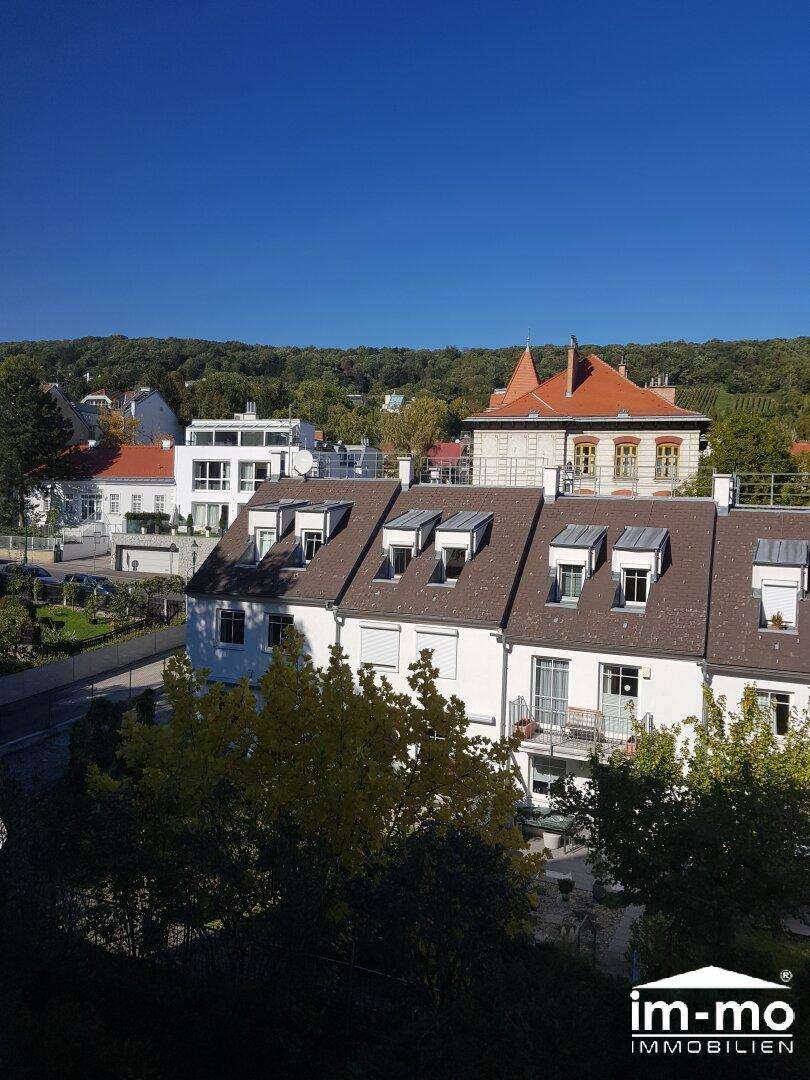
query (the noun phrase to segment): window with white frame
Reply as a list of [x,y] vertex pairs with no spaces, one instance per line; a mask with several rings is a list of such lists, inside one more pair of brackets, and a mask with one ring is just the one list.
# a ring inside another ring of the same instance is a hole
[[761,585],[762,625],[772,629],[794,629],[796,625],[798,594],[798,588],[796,584],[783,582],[767,582],[763,581]]
[[442,548],[442,559],[444,575],[444,581],[455,584],[460,576],[466,562],[466,549],[462,548]]
[[532,793],[536,795],[548,796],[553,782],[566,775],[566,764],[564,760],[546,756],[534,755],[531,759],[531,781]]
[[791,695],[786,692],[756,689],[757,703],[764,709],[768,710],[771,715],[775,733],[779,735],[786,735],[788,731],[791,705]]
[[268,633],[267,642],[268,648],[273,648],[282,644],[284,633],[287,629],[294,627],[294,620],[292,616],[287,614],[270,613],[268,617]]
[[221,645],[238,646],[243,646],[245,639],[245,611],[236,609],[219,609],[219,640]]
[[623,591],[625,603],[629,605],[643,606],[647,602],[649,587],[649,569],[627,568],[622,571],[623,583]]
[[227,521],[227,504],[213,503],[202,503],[196,502],[191,505],[193,523],[195,528],[199,530],[206,528],[217,528],[224,512]]
[[560,659],[535,657],[534,662],[534,720],[544,726],[564,727],[567,716],[569,689],[569,661]]
[[108,511],[110,515],[120,515],[120,493],[110,493],[109,498]]
[[262,559],[276,542],[276,530],[273,528],[260,528],[255,530],[255,541],[258,561]]
[[367,663],[379,668],[394,671],[398,670],[399,654],[399,628],[368,627],[364,625],[361,629],[361,663]]
[[323,545],[323,532],[319,530],[306,530],[302,532],[302,548],[304,561],[306,565],[312,560],[317,552]]
[[159,513],[165,512],[165,494],[156,494],[154,498],[154,508],[156,513],[161,512]]
[[268,462],[239,462],[239,492],[254,492],[263,483],[271,478],[270,466]]
[[580,565],[561,564],[558,568],[559,594],[562,601],[576,601],[581,594],[584,574],[584,567]]
[[393,576],[396,580],[405,572],[412,559],[412,548],[405,546],[392,546],[390,550],[390,558]]
[[632,732],[632,722],[638,716],[639,668],[621,665],[605,664],[602,667],[601,709],[603,716],[605,734],[609,739],[620,740],[629,736]]
[[96,493],[82,493],[80,497],[80,522],[100,521],[102,517],[102,504],[101,495]]
[[223,491],[230,489],[230,463],[226,461],[193,461],[193,490],[200,490]]
[[142,508],[142,495],[138,493],[131,495],[131,510],[133,513],[137,513],[141,512]]
[[416,647],[417,657],[425,650],[431,651],[431,664],[438,669],[438,678],[456,680],[457,664],[457,648],[458,638],[456,634],[446,634],[422,631],[418,631]]

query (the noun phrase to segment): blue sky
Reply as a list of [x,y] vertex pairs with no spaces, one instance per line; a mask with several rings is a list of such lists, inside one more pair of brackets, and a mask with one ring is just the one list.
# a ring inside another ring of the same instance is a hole
[[563,342],[569,333],[598,342],[807,335],[810,287],[810,24],[805,3],[685,3],[335,2],[57,2],[6,0],[0,38],[0,339],[119,333],[305,344],[504,345],[526,339]]

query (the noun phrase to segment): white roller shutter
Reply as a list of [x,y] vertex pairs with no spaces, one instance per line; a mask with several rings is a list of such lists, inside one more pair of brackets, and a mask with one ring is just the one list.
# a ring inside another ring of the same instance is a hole
[[399,628],[386,628],[367,626],[361,626],[361,663],[368,663],[378,667],[393,670],[398,670],[399,651]]
[[450,679],[456,679],[457,655],[457,635],[434,633],[419,631],[417,635],[417,656],[425,649],[432,651],[432,664],[438,669],[439,678]]
[[763,582],[761,587],[762,605],[766,625],[772,617],[778,613],[781,614],[787,626],[792,627],[796,626],[797,592],[797,586],[790,584],[769,584]]

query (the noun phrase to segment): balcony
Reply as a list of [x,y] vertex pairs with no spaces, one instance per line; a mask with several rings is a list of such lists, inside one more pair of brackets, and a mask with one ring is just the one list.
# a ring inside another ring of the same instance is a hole
[[[617,749],[623,749],[628,756],[634,755],[637,738],[634,716],[625,718],[605,717],[600,710],[566,707],[560,722],[550,722],[539,719],[538,711],[530,708],[524,697],[520,696],[509,703],[509,736],[519,736],[525,749],[549,754],[584,759],[596,752],[605,757]],[[648,712],[641,721],[644,733],[652,730],[653,717]]]

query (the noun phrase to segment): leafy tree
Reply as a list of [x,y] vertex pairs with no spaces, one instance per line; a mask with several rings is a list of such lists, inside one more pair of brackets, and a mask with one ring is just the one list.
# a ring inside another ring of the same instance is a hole
[[104,409],[99,411],[99,426],[101,433],[101,442],[108,446],[113,446],[133,445],[136,441],[140,420],[128,415],[121,410],[113,409]]
[[758,705],[754,688],[748,687],[738,713],[727,711],[723,697],[716,701],[707,691],[704,721],[688,717],[685,729],[656,730],[641,737],[634,758],[614,753],[607,762],[592,759],[592,782],[586,790],[577,790],[570,778],[557,784],[553,802],[557,811],[573,814],[578,828],[588,833],[596,874],[621,883],[630,902],[644,905],[649,916],[661,916],[670,923],[674,940],[694,954],[696,944],[717,962],[736,934],[760,925],[777,926],[781,916],[805,899],[810,861],[807,846],[810,824],[810,727],[807,717],[795,717],[786,736],[776,737],[770,712]]
[[109,606],[110,613],[116,622],[128,622],[145,617],[148,609],[148,594],[140,583],[126,582],[116,589]]
[[[337,649],[326,669],[318,669],[302,654],[300,636],[290,632],[259,682],[259,701],[245,682],[233,688],[203,684],[184,658],[171,659],[164,684],[172,712],[172,723],[150,729],[126,719],[119,756],[125,775],[119,779],[91,768],[90,789],[99,803],[98,822],[132,821],[143,848],[134,865],[127,865],[125,883],[112,884],[115,866],[107,865],[99,875],[99,888],[124,897],[134,925],[145,917],[164,934],[180,921],[191,934],[201,934],[213,918],[238,937],[289,917],[285,937],[311,933],[307,927],[341,925],[347,917],[347,882],[370,867],[385,865],[429,819],[440,828],[460,827],[507,854],[512,873],[523,883],[539,868],[536,859],[522,855],[523,837],[510,823],[517,792],[506,745],[468,737],[465,709],[458,699],[445,700],[435,689],[435,673],[426,654],[411,668],[411,694],[395,694],[385,679],[378,683],[370,669],[362,669],[358,683]],[[97,837],[88,847],[105,859],[104,846]],[[147,876],[135,872],[136,867],[151,867]]]
[[19,600],[12,597],[4,597],[0,603],[0,649],[11,653],[16,654],[23,645],[30,642],[34,624],[29,612],[24,604]]
[[789,473],[795,469],[790,453],[791,442],[788,432],[781,422],[760,416],[739,412],[731,412],[727,416],[713,424],[709,434],[709,461],[713,469],[720,473]]
[[427,396],[420,396],[404,406],[398,413],[385,413],[382,422],[382,436],[399,450],[407,451],[416,455],[423,455],[429,447],[446,434],[448,411],[446,403],[439,399]]
[[81,591],[79,584],[74,581],[64,583],[62,591],[62,600],[65,606],[76,608],[79,604]]
[[69,441],[70,431],[67,423],[50,397],[42,391],[43,375],[38,364],[26,355],[17,355],[0,362],[0,516],[7,525],[16,529],[26,525],[30,518],[32,497],[35,492],[44,489],[49,481],[60,474],[63,464],[61,456]]

